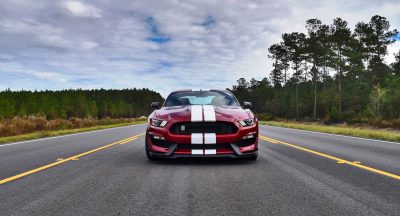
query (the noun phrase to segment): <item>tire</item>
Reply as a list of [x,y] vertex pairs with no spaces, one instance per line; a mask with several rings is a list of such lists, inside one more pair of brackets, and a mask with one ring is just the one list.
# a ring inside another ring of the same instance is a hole
[[147,144],[145,146],[146,156],[148,160],[153,161],[156,159],[150,154]]
[[258,160],[257,159],[258,156],[256,155],[257,156],[246,157],[245,160],[252,161]]
[[148,134],[146,131],[145,144],[145,148],[146,156],[149,161],[153,161],[157,160],[157,158],[151,155],[148,145],[148,140],[147,142],[148,138]]

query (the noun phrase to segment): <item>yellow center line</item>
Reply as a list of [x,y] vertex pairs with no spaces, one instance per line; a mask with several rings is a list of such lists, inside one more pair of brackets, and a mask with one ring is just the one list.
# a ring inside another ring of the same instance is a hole
[[57,161],[53,163],[48,164],[19,174],[0,180],[0,185],[32,174],[42,171],[69,161],[75,160],[79,160],[79,158],[110,147],[119,144],[129,141],[128,142],[135,140],[145,133],[142,133],[137,135],[106,145],[77,155],[76,155],[69,157],[65,159],[57,159]]
[[[120,144],[125,144],[137,139],[138,137],[139,136],[135,136],[133,137],[128,139],[123,141],[124,142],[117,143]],[[141,135],[145,134],[143,133],[141,134],[139,135]]]
[[273,143],[275,143],[275,144],[279,142],[275,140],[261,135],[259,135],[260,138],[266,141]]
[[309,149],[292,144],[277,140],[264,136],[259,135],[259,138],[266,141],[270,142],[273,141],[277,143],[281,144],[294,148],[307,152],[323,157],[336,161],[339,163],[347,164],[356,167],[366,170],[383,175],[389,177],[399,180],[400,180],[400,176],[395,174],[384,171],[374,168],[360,164],[360,162],[359,161],[355,161],[353,162],[343,159],[333,156],[323,153]]

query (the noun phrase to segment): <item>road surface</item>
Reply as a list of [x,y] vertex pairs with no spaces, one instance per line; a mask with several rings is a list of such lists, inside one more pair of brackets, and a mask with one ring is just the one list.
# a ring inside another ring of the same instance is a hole
[[273,127],[260,126],[260,148],[258,161],[185,159],[151,162],[146,159],[144,151],[144,135],[145,125],[137,125],[13,144],[0,146],[0,215],[195,215],[400,215],[400,144]]

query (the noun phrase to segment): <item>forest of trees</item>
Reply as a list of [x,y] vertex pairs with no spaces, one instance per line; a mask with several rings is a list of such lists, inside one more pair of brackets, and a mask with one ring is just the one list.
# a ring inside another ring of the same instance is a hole
[[23,117],[31,115],[43,116],[48,119],[61,118],[67,119],[72,117],[83,118],[129,118],[142,116],[146,116],[151,112],[150,103],[154,101],[163,101],[162,97],[159,93],[146,89],[135,89],[111,90],[102,89],[98,90],[71,90],[49,91],[12,91],[8,90],[0,92],[0,119],[9,119],[16,116]]
[[400,120],[400,51],[395,54],[395,62],[387,65],[385,58],[388,54],[387,46],[400,39],[399,34],[396,29],[391,29],[389,22],[385,17],[377,15],[371,18],[369,22],[358,22],[353,30],[348,26],[347,21],[337,17],[331,25],[324,24],[318,19],[310,19],[306,21],[307,34],[296,32],[282,34],[282,40],[268,48],[269,57],[273,62],[273,69],[270,73],[270,77],[259,80],[252,79],[248,81],[242,78],[238,80],[231,90],[241,101],[246,100],[253,102],[253,107],[256,112],[282,118],[302,120],[309,119],[330,122],[366,122],[379,119],[394,120]]

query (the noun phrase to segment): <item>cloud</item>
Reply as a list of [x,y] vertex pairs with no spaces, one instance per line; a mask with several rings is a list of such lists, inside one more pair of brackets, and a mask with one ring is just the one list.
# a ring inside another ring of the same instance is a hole
[[49,81],[62,82],[66,82],[67,80],[62,74],[54,72],[42,71],[44,72],[38,71],[31,71],[30,74],[40,79],[46,80]]
[[[181,88],[228,88],[240,77],[261,79],[271,72],[272,62],[267,57],[267,47],[279,41],[282,33],[297,31],[305,32],[305,19],[318,17],[326,24],[331,24],[334,18],[341,17],[349,22],[350,28],[360,21],[368,22],[373,15],[378,14],[387,17],[393,28],[400,26],[399,1],[359,0],[349,2],[344,0],[332,1],[256,0],[243,1],[227,0],[223,1],[209,0],[202,1],[188,0],[152,1],[145,0],[95,1],[74,0],[62,1],[36,1],[22,0],[18,1],[0,1],[0,79],[8,81],[0,83],[0,89],[10,88],[14,89],[107,88],[147,87],[161,92],[164,96],[173,90]],[[398,52],[400,41],[388,48],[387,62],[393,61],[393,52]]]
[[212,16],[208,16],[205,20],[201,25],[206,27],[213,26],[211,25],[215,24],[215,20]]
[[84,41],[82,42],[81,43],[81,48],[85,50],[93,49],[94,48],[99,46],[100,45],[95,42],[89,41]]
[[76,16],[85,17],[93,17],[97,18],[101,17],[101,13],[99,9],[85,3],[79,1],[69,0],[71,1],[66,1],[61,4],[70,12],[74,15]]

